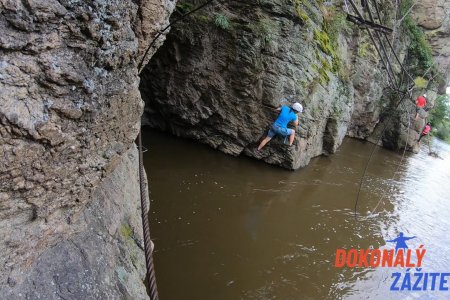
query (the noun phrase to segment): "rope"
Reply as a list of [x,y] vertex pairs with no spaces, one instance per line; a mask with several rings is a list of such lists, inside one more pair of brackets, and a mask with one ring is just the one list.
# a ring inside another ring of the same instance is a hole
[[[403,64],[398,57],[390,41],[385,32],[383,32],[383,35],[387,41],[387,42],[392,53],[393,53],[396,60],[401,67],[403,71],[407,74],[410,80],[414,81],[414,79],[413,78],[405,68]],[[378,19],[379,19],[380,24],[382,24],[382,21],[378,6],[376,0],[373,0],[375,7]],[[368,5],[368,10],[370,13],[370,8]]]
[[[361,178],[358,191],[354,209],[355,219],[357,216],[357,207],[362,187],[363,181],[367,172],[368,167],[372,158],[379,140],[381,139],[392,117],[392,114],[388,120],[374,146],[367,162]],[[390,42],[385,33],[383,33],[395,57],[402,68],[402,73],[407,75],[411,81],[415,82],[414,81],[411,75],[407,71],[402,64],[398,58]],[[414,85],[412,87],[408,89],[406,93],[404,93],[401,99],[397,104],[395,108],[396,111],[400,103],[402,103],[408,92],[411,98]],[[382,57],[368,28],[366,28],[377,51],[386,68],[386,63],[384,62]],[[405,155],[408,141],[407,139],[401,160],[399,166],[394,174],[397,174]],[[389,58],[386,54],[384,46],[376,31],[377,36],[379,39],[381,46],[390,66],[391,66]],[[362,18],[361,14],[352,0],[349,0],[351,5],[358,15]],[[371,21],[374,22],[369,6],[370,5],[366,5]],[[380,23],[381,25],[381,19],[377,5],[376,1],[374,1]],[[408,135],[409,137],[410,123],[410,119],[408,116]],[[431,68],[436,62],[436,61],[428,69],[423,76],[424,77]],[[382,200],[380,199],[373,211],[374,212]],[[388,72],[389,78],[390,76],[389,69],[385,68]],[[449,17],[447,13],[446,18]],[[397,94],[399,91],[397,88]],[[400,81],[403,82],[403,80]]]
[[[355,219],[361,191],[364,178],[367,172],[368,167],[372,158],[379,140],[382,138],[392,117],[392,114],[388,119],[388,120],[374,146],[372,150],[363,172],[359,185],[358,192],[355,203]],[[369,29],[367,27],[366,29],[369,35],[387,72],[390,80],[396,84],[397,82],[392,80],[389,70],[393,71],[391,65],[389,58],[386,53],[383,43],[377,32],[376,33],[384,54],[386,58],[391,69],[387,68],[382,56]],[[404,67],[398,58],[389,40],[385,34],[386,39],[387,39],[392,52],[394,53],[395,57],[401,66],[404,74],[408,75],[411,81],[413,81],[411,76]],[[403,101],[408,93],[411,96],[412,89],[414,88],[414,84],[412,87],[407,89],[407,90],[402,96],[400,100],[396,105],[395,110],[397,110],[399,106]],[[356,6],[352,0],[349,1],[352,7],[360,18],[364,19]],[[368,4],[367,9],[371,20],[373,23],[373,18]],[[404,155],[406,151],[407,141],[405,147],[401,162],[403,161]],[[408,135],[409,133],[410,123],[410,119],[408,117]],[[378,19],[381,21],[377,5],[376,7],[378,15]],[[398,88],[396,88],[397,94],[399,94]],[[428,69],[424,76],[429,71]],[[378,207],[378,203],[375,209]],[[395,76],[395,74],[392,75]]]
[[141,130],[138,135],[139,162],[139,174],[140,192],[141,208],[143,229],[144,241],[144,249],[146,262],[147,272],[147,276],[151,300],[157,300],[159,299],[156,282],[155,273],[152,254],[154,246],[153,242],[151,241],[150,232],[149,219],[148,215],[149,209],[147,199],[147,194],[145,180],[144,176],[143,157],[142,145]]
[[[387,71],[390,83],[392,86],[392,83],[394,83],[393,87],[397,88],[397,86],[395,80],[392,76],[395,76],[395,74],[391,75],[391,73],[390,73],[387,65],[382,56],[379,48],[369,28],[365,28],[368,33],[369,36],[384,66],[384,67]],[[364,18],[362,14],[360,12],[355,4],[352,0],[349,0],[350,3],[354,11],[357,13],[358,17],[359,17],[364,20]]]
[[[404,147],[402,156],[397,168],[394,173],[394,178],[393,176],[392,180],[395,180],[395,176],[399,173],[399,170],[403,162],[405,156],[409,138],[410,129],[411,123],[410,112],[408,112],[406,107],[403,103],[404,108],[407,113],[408,120],[407,139],[405,142],[405,146]],[[383,192],[378,202],[370,214],[374,215],[379,205],[384,199],[385,194]]]
[[[148,212],[149,214],[149,208],[147,200],[148,193],[147,193],[144,175],[143,156],[143,148],[142,144],[141,131],[139,131],[138,138],[139,164],[139,178],[140,190],[141,212],[144,241],[144,248],[146,263],[148,285],[149,287],[149,295],[151,300],[158,300],[159,298],[157,288],[153,259],[152,252],[153,254],[154,245],[151,239]],[[189,15],[203,8],[214,0],[209,0],[194,9],[184,14],[172,22],[160,31],[159,31],[147,48],[138,66],[138,75],[142,72],[145,59],[150,50],[155,44],[158,38],[169,28]]]
[[[394,80],[393,82],[395,83],[395,87],[398,88],[398,84],[396,80],[395,74],[393,70],[392,65],[386,50],[383,42],[380,36],[378,31],[375,31],[375,34],[379,42],[387,61],[389,68],[387,71],[389,72],[389,69],[391,72]],[[366,0],[362,0],[366,3],[366,8],[371,22],[375,22],[369,5]],[[381,20],[380,21],[380,25],[382,25]],[[383,34],[386,35],[386,33]]]
[[[360,196],[361,191],[362,189],[363,181],[365,177],[371,160],[377,147],[377,145],[379,141],[383,136],[388,126],[387,126],[392,118],[393,114],[391,114],[386,122],[386,124],[383,129],[381,133],[374,144],[370,155],[366,163],[365,168],[361,177],[360,180],[357,196],[355,203],[354,210],[354,214],[356,220],[357,217],[357,207]],[[394,112],[399,107],[400,103],[402,103],[405,98],[407,94],[405,93],[395,107]]]

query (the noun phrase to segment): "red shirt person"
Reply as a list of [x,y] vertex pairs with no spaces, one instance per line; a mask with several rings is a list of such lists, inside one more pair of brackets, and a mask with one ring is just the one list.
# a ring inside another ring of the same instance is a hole
[[429,121],[424,128],[418,140],[419,143],[421,139],[424,136],[428,135],[431,130],[431,124]]
[[419,110],[425,107],[427,102],[426,99],[426,94],[425,94],[422,96],[417,97],[416,102],[416,113],[415,120],[419,119],[418,118],[418,116]]

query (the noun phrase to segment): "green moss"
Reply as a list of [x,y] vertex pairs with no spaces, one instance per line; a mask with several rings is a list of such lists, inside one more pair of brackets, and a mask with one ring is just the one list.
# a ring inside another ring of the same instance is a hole
[[366,42],[362,42],[364,43],[360,43],[358,49],[358,56],[365,58],[367,57],[369,52],[370,44]]
[[327,54],[333,56],[334,52],[331,46],[330,40],[328,35],[325,31],[317,29],[315,29],[314,32],[314,38],[317,43],[317,44],[322,51]]
[[332,69],[332,68],[328,60],[324,58],[321,58],[320,60],[322,64],[323,68],[330,70]]
[[308,23],[312,22],[306,10],[305,11],[305,7],[311,9],[309,6],[310,6],[310,3],[308,1],[300,0],[291,0],[293,4],[297,14],[304,24],[308,24]]
[[321,84],[324,85],[328,83],[330,79],[327,73],[327,69],[326,68],[322,68],[318,70],[319,74],[319,79]]
[[[341,72],[342,64],[336,52],[338,48],[338,39],[340,33],[350,33],[351,29],[348,24],[345,14],[337,11],[335,7],[322,5],[323,1],[316,1],[323,16],[323,22],[322,27],[317,28],[310,16],[316,17],[312,12],[317,10],[317,6],[313,8],[311,2],[307,0],[290,0],[293,2],[297,15],[306,23],[310,25],[314,25],[314,40],[319,49],[328,56],[331,56],[331,63],[328,59],[322,58],[323,54],[321,54],[316,51],[316,58],[321,62],[321,66],[316,68],[319,74],[321,84],[322,83],[327,83],[330,79],[327,72],[331,72],[340,76]],[[348,80],[348,71],[345,76]],[[320,19],[315,23],[318,23],[322,20]],[[306,13],[310,10],[310,14]]]
[[126,239],[127,238],[133,238],[134,234],[134,232],[130,225],[126,223],[124,224],[122,224],[119,229],[119,232],[122,237]]
[[178,4],[177,2],[176,8],[180,13],[184,14],[190,11],[195,8],[195,5],[191,3],[187,2],[179,2]]
[[138,250],[134,236],[134,231],[132,227],[127,223],[123,223],[120,227],[119,229],[119,233],[122,238],[127,245],[129,254],[129,257],[133,265],[137,266],[139,262],[138,259],[139,259]]
[[216,26],[224,30],[226,30],[230,28],[230,23],[228,19],[225,15],[219,14],[215,16],[214,23]]
[[321,6],[321,10],[323,14],[324,18],[324,30],[328,33],[332,47],[337,46],[338,42],[338,38],[340,33],[350,34],[352,31],[351,26],[350,28],[349,23],[346,19],[346,15],[344,13],[336,11],[334,7],[325,8],[325,6]]
[[427,88],[428,84],[428,80],[427,80],[424,78],[420,76],[419,76],[415,78],[414,81],[416,87],[419,88],[423,89]]
[[297,12],[299,17],[301,18],[304,23],[306,23],[310,21],[310,19],[307,14],[303,11],[299,11]]
[[341,79],[345,79],[342,75],[349,75],[344,73],[346,72],[341,72],[342,64],[336,52],[339,46],[338,40],[341,33],[350,34],[352,30],[349,24],[346,20],[346,16],[343,12],[337,11],[335,7],[331,6],[320,5],[320,9],[323,15],[324,22],[322,28],[324,30],[315,32],[315,39],[317,40],[322,51],[333,57],[332,58],[332,64],[331,71],[341,77]]
[[[327,83],[330,79],[326,71],[330,71],[336,74],[338,74],[340,67],[341,63],[336,53],[331,44],[328,34],[322,30],[316,29],[314,32],[314,38],[321,51],[328,55],[332,57],[332,61],[331,65],[327,59],[323,58],[318,58],[323,66],[318,70],[320,75],[320,83]],[[320,56],[316,51],[316,57],[320,57]]]
[[320,66],[313,64],[311,65],[314,70],[318,72],[318,76],[317,81],[314,81],[309,84],[314,85],[318,82],[322,84],[323,85],[327,84],[329,82],[330,78],[327,72],[332,70],[332,66],[327,59],[323,58],[320,58],[319,60],[321,64]]
[[196,18],[199,22],[208,23],[210,20],[209,16],[205,15],[197,15]]
[[[409,47],[410,52],[417,58],[419,63],[418,67],[420,68],[419,72],[423,71],[433,66],[433,60],[432,51],[430,45],[426,39],[424,34],[421,28],[417,25],[409,14],[404,18],[403,25],[411,40]],[[409,8],[413,5],[413,0],[407,0],[401,2],[401,14],[403,15],[408,12]]]
[[269,19],[265,18],[264,18],[253,24],[250,24],[249,27],[251,31],[255,32],[258,36],[264,43],[268,43],[272,40],[274,35],[277,28],[277,24],[273,21]]

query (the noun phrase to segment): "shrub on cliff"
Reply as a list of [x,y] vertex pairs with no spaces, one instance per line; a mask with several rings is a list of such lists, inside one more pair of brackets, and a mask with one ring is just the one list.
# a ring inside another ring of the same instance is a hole
[[431,110],[429,120],[433,124],[435,135],[440,139],[450,143],[450,105],[449,103],[450,99],[449,95],[440,95],[436,100],[435,107]]

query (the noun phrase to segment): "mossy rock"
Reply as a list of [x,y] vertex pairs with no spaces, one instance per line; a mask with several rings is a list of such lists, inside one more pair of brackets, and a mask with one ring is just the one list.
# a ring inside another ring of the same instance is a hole
[[134,231],[130,225],[126,223],[125,223],[121,225],[119,229],[119,232],[122,237],[126,239],[127,238],[133,238],[134,234]]
[[327,54],[333,56],[335,56],[335,54],[332,48],[328,34],[324,31],[323,30],[315,29],[314,32],[314,38],[317,44],[322,51]]
[[195,8],[195,5],[191,3],[187,2],[179,2],[178,4],[177,2],[176,9],[178,10],[182,13],[184,14],[190,11]]

